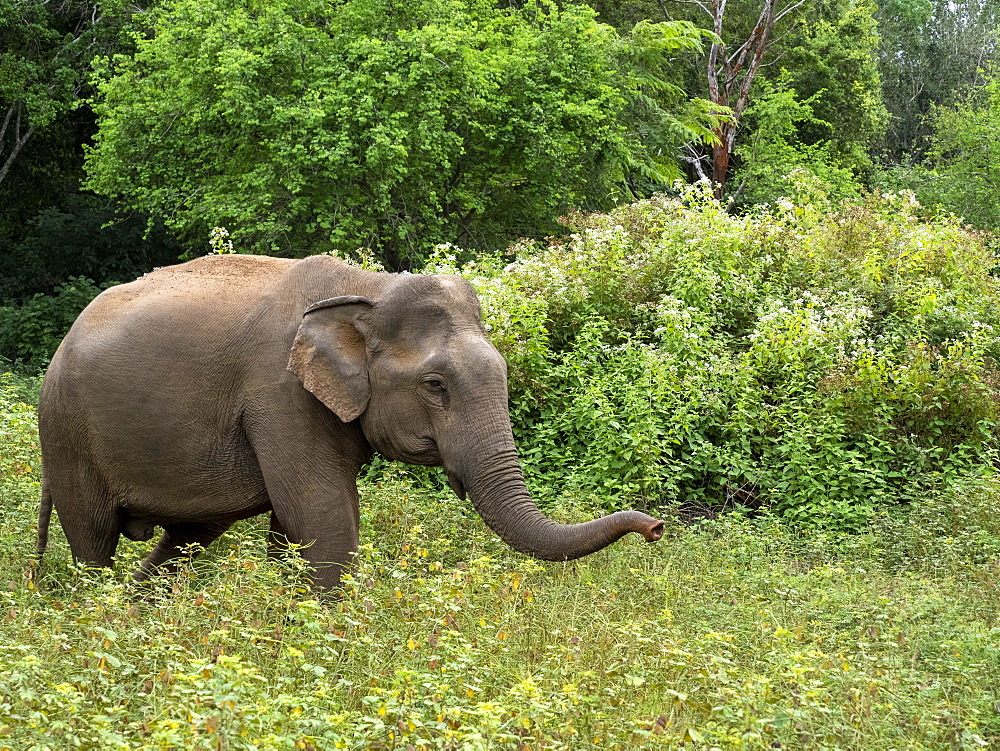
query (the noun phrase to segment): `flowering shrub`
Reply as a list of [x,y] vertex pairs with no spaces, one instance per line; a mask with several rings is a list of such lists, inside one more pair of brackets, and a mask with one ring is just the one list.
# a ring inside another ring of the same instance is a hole
[[771,211],[738,217],[727,215],[702,186],[693,186],[676,198],[658,197],[604,214],[567,216],[574,231],[568,238],[514,246],[514,263],[486,259],[459,268],[443,247],[430,269],[462,273],[478,287],[491,335],[510,365],[512,416],[529,484],[545,504],[566,495],[596,498],[607,506],[681,503],[716,509],[731,504],[770,506],[799,521],[856,529],[876,508],[914,499],[957,476],[989,467],[994,451],[992,426],[997,416],[998,294],[991,270],[997,265],[983,238],[949,218],[927,219],[910,194],[872,196],[835,210],[809,185]]

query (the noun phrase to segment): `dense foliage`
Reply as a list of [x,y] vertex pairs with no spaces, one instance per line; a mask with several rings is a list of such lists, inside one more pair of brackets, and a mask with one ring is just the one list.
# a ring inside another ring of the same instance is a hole
[[[990,109],[982,105],[995,52],[1000,5],[994,0],[837,0],[731,0],[726,4],[633,2],[558,5],[541,0],[516,7],[479,0],[432,0],[389,7],[379,0],[290,0],[280,3],[84,0],[60,2],[0,2],[0,31],[4,41],[0,71],[0,201],[0,246],[13,267],[34,265],[29,237],[51,211],[78,217],[87,237],[95,221],[103,228],[116,200],[132,222],[168,223],[184,242],[122,243],[110,228],[99,236],[107,255],[131,255],[142,272],[162,262],[159,251],[173,245],[172,256],[204,253],[209,230],[222,225],[247,248],[297,255],[331,249],[373,248],[389,268],[418,267],[433,244],[446,241],[468,250],[501,251],[512,239],[562,233],[557,217],[573,208],[591,210],[650,196],[679,176],[714,176],[729,210],[748,211],[793,193],[792,171],[807,170],[827,183],[833,199],[857,197],[864,188],[914,189],[926,206],[941,206],[987,230],[998,225],[989,203]],[[99,284],[131,277],[127,263],[105,277],[89,273],[95,257],[85,254],[77,268],[47,269],[27,293],[0,290],[7,305],[85,275]],[[90,146],[89,186],[106,194],[100,203],[82,190],[84,148]],[[721,141],[711,133],[726,134],[725,170],[712,166]],[[731,118],[711,98],[733,106]]]
[[880,41],[877,57],[883,83],[883,100],[892,116],[886,146],[889,164],[908,164],[922,159],[936,130],[932,114],[935,107],[952,107],[968,90],[982,84],[982,74],[995,58],[1000,27],[1000,4],[995,0],[879,0],[876,16]]
[[[539,564],[505,547],[457,498],[416,490],[390,476],[362,489],[362,550],[341,602],[318,602],[308,590],[296,559],[281,563],[265,558],[262,520],[240,524],[196,562],[141,596],[124,579],[151,543],[122,542],[114,575],[72,569],[64,538],[56,529],[42,569],[29,568],[39,486],[35,410],[21,401],[30,387],[0,376],[0,563],[5,574],[0,609],[0,747],[29,751],[54,748],[520,749],[628,749],[652,747],[893,749],[986,747],[1000,743],[997,562],[1000,555],[999,489],[985,481],[920,498],[906,516],[880,516],[858,537],[796,532],[774,519],[732,515],[690,527],[671,520],[665,538],[655,546],[627,539],[581,562]],[[563,521],[584,518],[597,510],[569,505],[556,512]]]
[[[774,212],[732,217],[702,189],[627,206],[612,213],[569,217],[575,233],[542,246],[521,245],[517,262],[501,267],[479,261],[460,270],[478,286],[494,339],[510,364],[512,411],[520,450],[533,488],[545,502],[582,495],[606,506],[674,502],[699,506],[769,506],[795,521],[845,529],[863,527],[874,511],[918,498],[959,478],[989,471],[994,457],[1000,344],[995,259],[981,237],[949,218],[927,220],[911,195],[870,196],[832,211],[815,180],[803,174],[798,201],[785,201]],[[430,267],[448,271],[444,257]]]
[[[54,3],[43,0],[0,0],[0,201],[5,209],[0,214],[0,301],[14,301],[36,292],[49,293],[72,276],[94,276],[94,267],[114,266],[116,275],[138,264],[150,268],[141,259],[149,250],[114,229],[102,232],[103,224],[124,220],[108,204],[78,190],[83,174],[82,146],[94,133],[94,117],[86,103],[94,91],[90,83],[93,61],[101,56],[130,49],[134,31],[142,25],[143,13],[135,5],[114,0],[64,0]],[[69,216],[83,224],[77,236],[73,222],[60,222],[56,237],[38,238],[37,230],[53,222],[52,214]],[[107,258],[96,258],[78,246],[98,239]],[[37,253],[40,245],[58,257],[51,263]],[[136,256],[123,264],[114,263],[125,253]],[[131,221],[144,226],[147,218],[131,216]],[[113,275],[96,277],[98,283],[114,279]],[[165,260],[175,260],[180,251],[175,251]],[[76,261],[64,270],[67,261]]]
[[[91,188],[167,218],[168,225],[200,239],[214,226],[225,225],[246,248],[283,253],[376,247],[394,268],[419,257],[435,242],[450,241],[469,247],[500,247],[511,235],[554,232],[559,210],[613,190],[631,163],[655,164],[625,118],[631,100],[652,87],[658,97],[644,99],[659,111],[682,94],[631,63],[650,47],[659,55],[699,46],[700,33],[690,24],[642,24],[628,38],[597,22],[590,7],[535,1],[504,9],[487,0],[434,0],[396,5],[378,0],[349,0],[334,7],[319,0],[293,0],[262,5],[241,0],[173,0],[158,13],[154,32],[132,57],[117,56],[106,71],[97,108],[100,129],[88,158]],[[686,117],[681,108],[658,132],[658,147],[671,135],[675,146],[706,131],[707,118]]]
[[[0,748],[714,748],[976,748],[1000,745],[997,434],[1000,346],[996,194],[1000,101],[997,0],[731,0],[727,3],[376,0],[0,1],[0,473]],[[105,286],[207,252],[341,253],[375,266],[464,274],[479,289],[490,334],[510,365],[511,415],[529,486],[549,514],[566,522],[633,505],[668,518],[666,538],[651,547],[630,538],[577,563],[539,564],[504,547],[434,473],[375,461],[362,484],[363,546],[341,601],[314,599],[301,559],[266,559],[263,520],[242,522],[181,573],[139,591],[124,578],[152,544],[122,541],[114,574],[75,568],[58,528],[42,568],[31,563],[39,493],[38,376],[76,315]],[[728,138],[717,185],[684,185],[715,169],[722,133]]]
[[994,68],[984,74],[984,81],[971,89],[951,106],[934,108],[933,113],[934,134],[928,145],[928,157],[922,166],[909,170],[908,177],[918,196],[925,202],[945,207],[968,220],[972,224],[983,229],[1000,227],[1000,210],[995,199],[1000,185],[1000,129],[997,124],[1000,111],[1000,69]]
[[[996,259],[984,238],[949,217],[930,219],[911,194],[870,195],[833,210],[817,178],[804,171],[792,175],[798,195],[773,209],[735,218],[702,187],[621,207],[610,214],[575,214],[564,219],[576,231],[544,244],[526,241],[510,249],[517,257],[486,257],[461,265],[452,246],[441,245],[425,271],[462,273],[478,287],[491,336],[509,363],[512,419],[529,483],[544,505],[582,497],[606,508],[677,503],[693,508],[768,507],[797,522],[844,530],[862,528],[874,513],[989,470],[996,454],[1000,343]],[[99,289],[78,279],[53,296],[37,295],[22,307],[0,307],[8,338],[0,338],[0,350],[34,364],[51,355],[72,318]]]

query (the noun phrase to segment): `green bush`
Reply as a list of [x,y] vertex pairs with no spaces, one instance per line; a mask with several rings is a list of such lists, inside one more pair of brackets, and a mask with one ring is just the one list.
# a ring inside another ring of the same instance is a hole
[[19,363],[24,368],[37,370],[45,367],[78,315],[101,291],[115,283],[98,285],[86,277],[72,277],[69,281],[58,286],[53,295],[37,293],[22,304],[0,306],[0,356]]
[[597,499],[606,506],[682,504],[718,508],[734,504],[773,507],[790,519],[848,529],[863,527],[874,510],[918,498],[956,478],[986,470],[995,454],[993,427],[997,418],[998,299],[991,270],[997,263],[982,239],[950,218],[926,220],[911,195],[870,196],[834,210],[816,178],[803,176],[798,195],[751,216],[731,217],[700,187],[623,207],[610,214],[574,215],[565,219],[575,231],[567,238],[514,247],[515,263],[485,260],[458,268],[443,247],[428,270],[456,270],[470,278],[479,290],[492,337],[509,362],[513,424],[529,482],[544,504],[565,495]]
[[112,280],[132,280],[156,267],[175,263],[184,250],[177,241],[165,232],[161,224],[138,212],[121,213],[108,206],[106,201],[88,194],[68,194],[53,205],[47,206],[19,226],[13,240],[4,240],[8,245],[0,259],[0,300],[7,304],[26,301],[35,293],[52,294],[59,286],[81,276],[93,280],[97,284]]

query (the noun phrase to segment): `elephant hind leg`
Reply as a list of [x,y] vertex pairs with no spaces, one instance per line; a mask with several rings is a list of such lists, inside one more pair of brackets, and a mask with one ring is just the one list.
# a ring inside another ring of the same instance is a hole
[[213,523],[180,523],[164,525],[164,532],[157,544],[133,575],[134,581],[143,581],[164,569],[169,572],[176,570],[176,559],[185,556],[198,554],[198,552],[189,553],[184,549],[193,544],[199,544],[203,549],[219,537],[231,526],[231,522],[215,522]]
[[51,511],[55,509],[75,562],[98,567],[111,567],[119,539],[121,526],[119,512],[112,493],[100,474],[88,461],[75,459],[47,464],[43,471],[42,499],[39,522],[38,548],[40,553],[48,543],[48,529]]
[[120,538],[119,522],[116,514],[96,514],[83,520],[74,520],[72,524],[63,523],[63,528],[75,561],[92,566],[110,568],[113,563],[113,558]]

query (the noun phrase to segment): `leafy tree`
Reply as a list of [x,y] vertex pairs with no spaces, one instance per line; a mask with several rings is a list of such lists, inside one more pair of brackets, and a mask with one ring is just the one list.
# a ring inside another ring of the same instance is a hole
[[996,55],[1000,10],[998,0],[880,0],[876,15],[881,39],[879,58],[885,103],[892,116],[886,145],[890,160],[896,164],[921,159],[926,152],[934,126],[931,114],[935,106],[950,107],[966,91],[982,84],[981,72]]
[[933,129],[928,155],[923,163],[909,172],[904,181],[914,188],[923,203],[937,206],[963,217],[978,228],[1000,229],[1000,208],[996,199],[1000,186],[1000,77],[1000,69],[994,67],[987,73],[985,82],[969,92],[951,107],[933,107],[931,121]]
[[[820,93],[801,101],[789,82],[790,76],[785,75],[773,83],[762,78],[744,120],[748,135],[739,143],[735,156],[739,167],[735,172],[733,182],[736,186],[729,198],[730,208],[739,203],[753,205],[773,203],[780,198],[800,195],[803,179],[809,184],[817,183],[823,186],[824,197],[840,199],[857,194],[857,185],[853,172],[842,164],[832,140],[833,125],[817,117],[815,111]],[[825,133],[829,138],[803,139],[802,133]]]
[[888,113],[882,100],[882,84],[877,61],[879,38],[875,19],[876,5],[869,0],[855,0],[844,5],[837,14],[803,18],[796,32],[795,44],[789,43],[780,61],[783,69],[791,74],[789,82],[801,102],[808,101],[815,119],[799,126],[797,135],[803,143],[818,146],[828,144],[832,166],[851,169],[865,176],[873,169],[871,157],[882,144],[888,124]]
[[[595,0],[602,17],[621,28],[641,17],[685,20],[713,29],[718,39],[687,72],[686,91],[729,106],[734,119],[719,123],[711,154],[696,145],[686,149],[692,175],[726,187],[735,173],[740,175],[735,184],[716,191],[719,196],[725,189],[730,208],[748,199],[745,180],[749,169],[764,178],[766,170],[774,171],[776,180],[794,169],[804,167],[802,148],[811,152],[807,161],[817,165],[816,158],[831,159],[830,167],[840,184],[849,170],[863,177],[871,171],[870,153],[881,144],[887,117],[880,95],[881,84],[876,63],[877,37],[872,0],[836,0],[820,3],[768,0],[635,0],[626,5]],[[758,133],[778,101],[756,102],[757,96],[779,93],[785,115],[772,114],[784,120],[793,108],[800,110],[791,129]],[[747,159],[760,157],[768,143],[776,145],[766,155],[766,165],[747,164]],[[759,200],[773,200],[778,195],[752,190]],[[786,163],[781,161],[781,153],[793,157],[787,146],[799,154]]]
[[15,162],[32,139],[71,115],[82,103],[81,97],[87,86],[90,63],[94,56],[116,48],[131,14],[120,0],[98,4],[79,0],[65,0],[56,4],[41,0],[0,0],[0,183],[7,179]]
[[88,2],[77,0],[0,0],[0,203],[5,208],[0,214],[0,300],[15,305],[34,293],[50,293],[74,276],[87,276],[102,282],[114,279],[127,280],[155,265],[175,260],[180,251],[156,230],[144,241],[145,216],[134,216],[125,222],[102,202],[78,193],[83,171],[82,143],[92,138],[95,118],[85,100],[94,92],[90,82],[92,60],[98,55],[127,48],[143,17],[140,7],[115,0]]
[[[595,20],[592,9],[572,4],[561,9],[543,0],[501,9],[488,0],[435,0],[399,5],[383,0],[253,2],[249,0],[175,0],[156,16],[155,32],[133,57],[116,56],[106,67],[97,106],[101,127],[88,158],[89,187],[152,213],[164,214],[171,227],[200,240],[212,226],[226,226],[243,248],[284,253],[377,246],[397,269],[440,241],[480,247],[499,244],[513,236],[551,233],[561,211],[589,195],[618,194],[616,186],[595,187],[594,180],[614,180],[639,159],[647,147],[621,117],[653,79],[631,80],[615,66],[630,53],[629,41]],[[645,38],[667,50],[698,45],[699,34],[688,25],[646,27]],[[673,121],[685,138],[709,136],[700,112],[688,118],[682,110]]]

